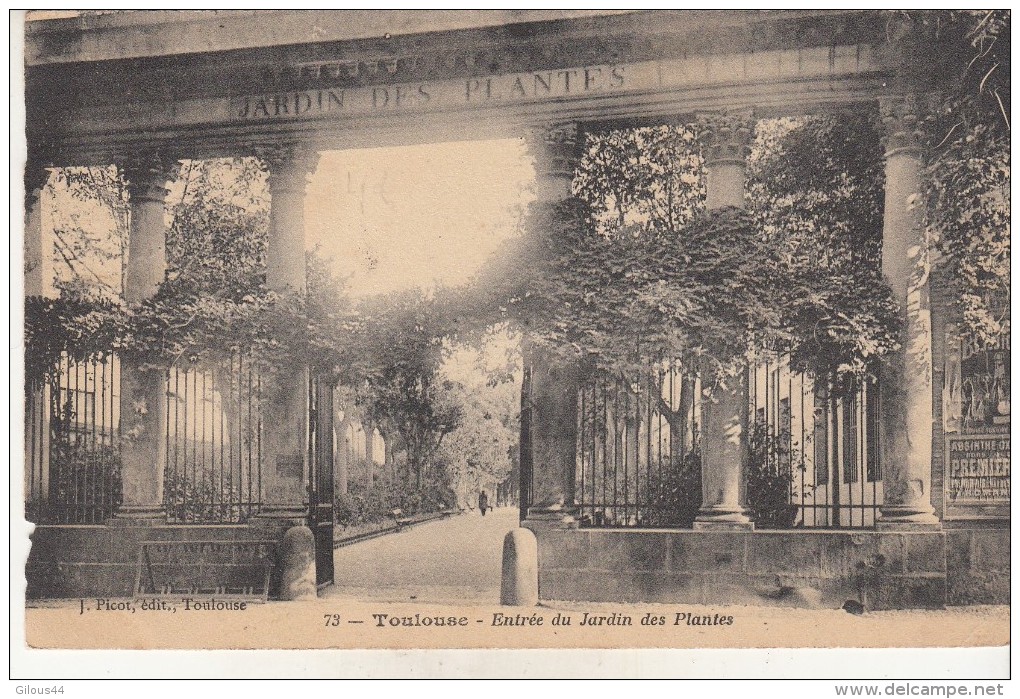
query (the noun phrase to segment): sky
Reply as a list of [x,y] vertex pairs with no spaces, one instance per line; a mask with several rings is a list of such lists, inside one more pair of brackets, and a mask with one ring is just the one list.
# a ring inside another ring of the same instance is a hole
[[471,141],[390,148],[324,152],[310,183],[306,203],[306,238],[309,248],[319,246],[319,253],[331,259],[340,275],[350,275],[349,286],[352,295],[363,296],[419,286],[428,289],[438,284],[455,285],[464,284],[504,240],[515,232],[524,206],[530,201],[534,170],[521,140]]

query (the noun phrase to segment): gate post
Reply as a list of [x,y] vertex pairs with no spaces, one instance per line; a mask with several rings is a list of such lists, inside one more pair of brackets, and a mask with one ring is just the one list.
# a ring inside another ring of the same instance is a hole
[[[748,402],[746,372],[723,383],[715,379],[715,367],[706,360],[700,367],[704,396],[701,402],[702,422],[702,506],[694,522],[694,529],[751,529],[754,525],[745,513],[744,464],[747,445],[747,424]],[[744,208],[744,194],[746,158],[754,125],[752,112],[699,116],[699,137],[707,170],[706,203],[709,210],[727,207]]]
[[[25,458],[24,481],[26,501],[31,507],[28,518],[38,522],[44,517],[49,484],[49,451],[50,417],[48,387],[46,381],[26,375],[25,443]],[[46,295],[52,285],[52,252],[42,226],[42,193],[51,172],[30,156],[25,168],[24,269],[24,298]]]
[[886,358],[880,373],[880,440],[884,500],[877,523],[880,528],[937,529],[941,527],[931,502],[932,445],[933,429],[932,339],[929,288],[930,259],[922,218],[920,173],[922,161],[916,103],[910,97],[888,97],[880,100],[881,117],[885,130],[885,185],[882,270],[901,309],[902,337],[901,348]]
[[[323,546],[316,544],[311,500],[313,481],[309,452],[312,424],[309,413],[314,406],[310,394],[312,383],[308,365],[276,367],[260,408],[264,420],[261,507],[253,525],[282,530],[281,548],[278,552],[278,579],[276,593],[283,600],[315,599],[317,572],[316,558]],[[319,153],[292,142],[273,146],[258,146],[254,152],[266,165],[269,173],[270,223],[267,263],[267,284],[270,290],[304,296],[306,291],[305,225],[304,213],[307,184],[318,163]],[[332,555],[331,541],[327,550]]]
[[[522,417],[522,450],[530,448],[530,453],[521,453],[522,478],[527,472],[529,464],[531,473],[530,483],[522,483],[522,507],[524,506],[525,488],[531,487],[525,519],[529,522],[542,521],[570,526],[574,523],[577,417],[577,400],[580,372],[575,364],[541,351],[525,339],[524,348],[525,371],[529,380],[525,382],[522,403],[528,406],[527,421]],[[536,201],[532,206],[553,208],[571,198],[573,174],[580,157],[581,139],[577,123],[567,123],[553,126],[536,128],[529,133],[529,148],[534,157],[536,176]]]
[[[306,366],[277,367],[262,408],[265,427],[263,446],[265,462],[262,472],[262,506],[258,517],[296,526],[305,525],[308,517],[308,487],[310,477],[307,453],[309,372]],[[267,258],[267,285],[274,291],[296,293],[303,296],[306,290],[305,232],[304,209],[308,178],[317,166],[318,153],[295,144],[286,144],[279,146],[257,148],[256,153],[268,166],[271,198],[269,244]]]
[[[123,502],[114,518],[134,523],[166,521],[163,493],[166,450],[165,433],[166,387],[164,370],[144,368],[129,357],[123,357],[120,373],[120,417]],[[166,270],[165,242],[166,238],[165,207],[168,182],[176,176],[179,162],[154,152],[129,160],[122,167],[130,199],[130,231],[124,293],[126,302],[137,303],[152,297],[164,279]]]

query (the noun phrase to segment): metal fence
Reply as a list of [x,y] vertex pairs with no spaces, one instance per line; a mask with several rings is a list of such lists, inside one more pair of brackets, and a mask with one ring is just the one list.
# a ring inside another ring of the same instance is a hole
[[575,500],[582,524],[590,526],[690,526],[701,499],[699,441],[700,408],[698,380],[677,368],[627,377],[599,373],[580,390],[578,398],[579,409]]
[[[883,497],[878,447],[878,390],[873,382],[863,382],[839,394],[804,374],[792,371],[786,359],[757,366],[748,371],[748,460],[745,473],[745,503],[758,528],[860,528],[873,526]],[[702,388],[697,377],[675,368],[628,377],[597,374],[580,390],[575,485],[575,501],[582,527],[691,527],[702,500],[700,437]]]
[[[115,355],[102,355],[82,361],[64,355],[47,377],[27,383],[25,398],[25,472],[26,516],[32,522],[54,524],[100,524],[112,517],[121,502],[120,413],[120,363]],[[258,511],[261,501],[261,382],[257,371],[245,357],[237,353],[225,367],[214,368],[191,365],[168,370],[166,380],[165,467],[164,502],[170,522],[216,523],[242,522]]]
[[164,502],[170,521],[204,523],[241,523],[258,511],[261,501],[262,427],[261,380],[258,372],[246,357],[239,353],[232,356],[226,367],[192,365],[171,369],[167,375],[166,450]]
[[46,379],[27,382],[25,398],[25,483],[27,519],[35,522],[93,524],[105,521],[121,503],[119,444],[120,414],[119,409],[120,366],[116,357],[109,355],[96,356],[83,361],[76,361],[64,355]]
[[753,501],[757,475],[761,481],[771,477],[781,477],[787,489],[786,499],[795,510],[790,515],[791,526],[855,528],[874,526],[883,495],[879,452],[878,409],[878,388],[873,381],[862,381],[837,393],[827,384],[790,369],[788,361],[781,360],[771,364],[762,364],[752,371],[750,383],[752,468],[747,483],[748,500]]

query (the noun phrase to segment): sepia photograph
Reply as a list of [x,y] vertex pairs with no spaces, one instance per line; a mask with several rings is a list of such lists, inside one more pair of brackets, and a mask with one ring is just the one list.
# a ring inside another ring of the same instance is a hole
[[[947,694],[941,680],[974,680],[954,693],[999,696],[1010,673],[1010,53],[1011,10],[36,10],[12,12],[11,521],[12,678],[139,677],[123,660],[176,651],[342,651],[349,664],[256,662],[223,677],[636,677],[846,679],[876,695]],[[161,662],[145,677],[215,677],[211,670]],[[723,649],[743,649],[746,665],[725,665]],[[828,648],[814,663],[783,653]],[[408,651],[405,661],[356,651]],[[829,683],[822,695],[841,695],[851,686]],[[932,685],[889,683],[922,676]]]

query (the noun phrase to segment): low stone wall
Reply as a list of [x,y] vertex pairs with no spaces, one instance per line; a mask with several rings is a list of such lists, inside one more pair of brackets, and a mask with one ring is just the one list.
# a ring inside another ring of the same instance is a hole
[[1010,597],[1010,530],[1006,528],[947,528],[947,565],[948,605],[983,604],[1008,604]]
[[[36,527],[31,537],[31,547],[26,568],[27,585],[26,598],[32,599],[91,597],[131,597],[135,591],[140,545],[142,541],[213,541],[218,542],[280,540],[284,531],[276,527],[252,527],[244,525],[195,525],[127,526],[119,525],[43,525]],[[233,559],[231,554],[224,552],[224,560],[211,563],[225,568],[246,565]]]
[[[912,608],[939,608],[948,603],[947,532],[825,531],[784,531],[718,532],[649,530],[577,530],[547,529],[535,526],[539,551],[539,582],[541,599],[553,600],[762,605],[838,608],[850,599],[863,603],[867,609]],[[981,538],[971,538],[971,547],[980,546]]]

